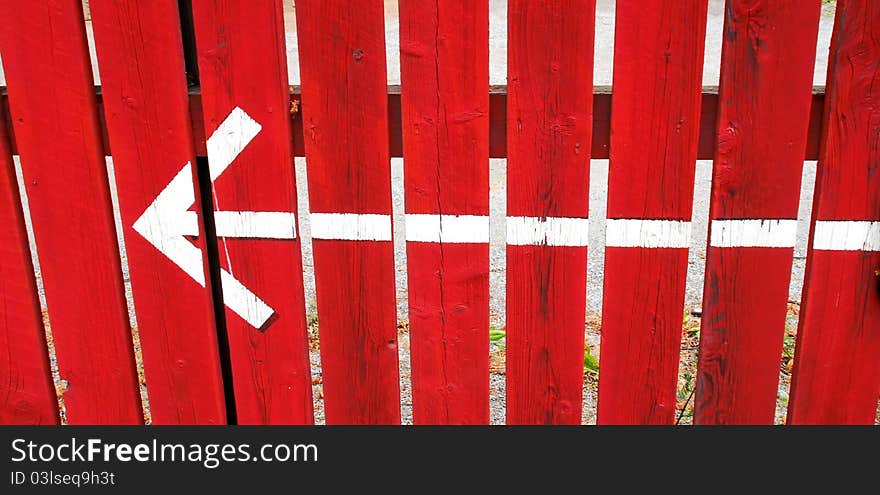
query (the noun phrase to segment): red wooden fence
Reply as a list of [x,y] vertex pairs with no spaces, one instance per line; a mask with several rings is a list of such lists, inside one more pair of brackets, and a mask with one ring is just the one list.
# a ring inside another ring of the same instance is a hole
[[[151,418],[155,424],[314,423],[293,156],[307,156],[324,404],[327,423],[400,423],[401,408],[389,157],[405,156],[405,214],[415,424],[484,424],[489,422],[489,157],[507,157],[507,423],[580,424],[582,408],[590,158],[610,158],[598,423],[673,424],[687,258],[690,242],[695,159],[715,158],[695,418],[700,424],[773,423],[803,158],[820,158],[788,420],[792,423],[873,423],[880,394],[880,211],[878,82],[880,7],[870,0],[839,0],[826,95],[810,91],[821,0],[727,0],[720,92],[700,91],[708,0],[618,2],[613,93],[592,90],[595,0],[508,1],[508,87],[489,87],[488,2],[400,0],[401,88],[387,86],[382,0],[297,0],[296,17],[302,88],[288,88],[282,0],[91,0],[93,26],[102,86],[94,91],[81,0],[0,1],[0,48],[8,86],[0,98],[0,400],[0,424],[52,424],[60,421],[20,194],[27,194],[68,423],[75,424],[143,422],[128,314],[136,311]],[[104,154],[112,157],[135,307],[126,302]],[[11,153],[20,154],[25,190],[18,189]]]

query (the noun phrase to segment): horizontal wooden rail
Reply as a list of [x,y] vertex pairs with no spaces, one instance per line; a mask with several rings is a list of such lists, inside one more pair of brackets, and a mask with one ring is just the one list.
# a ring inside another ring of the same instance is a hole
[[[592,158],[604,159],[609,158],[611,109],[612,92],[610,87],[596,87],[594,91],[593,119]],[[507,86],[491,86],[490,90],[490,157],[504,159],[507,155],[507,131],[506,126]],[[698,159],[710,161],[714,157],[718,99],[717,88],[707,87],[703,89]],[[401,157],[403,152],[402,140],[400,86],[389,86],[388,93],[389,130],[391,157]],[[807,147],[805,154],[805,160],[817,160],[825,96],[823,88],[816,88],[813,94]],[[197,155],[206,156],[205,135],[202,117],[201,89],[193,86],[190,90],[190,108]],[[295,156],[305,156],[301,114],[298,110],[303,105],[299,87],[291,87],[291,111],[293,122],[293,141]],[[0,87],[0,113],[11,132],[13,153],[17,154],[13,125],[8,111],[6,87]],[[106,154],[111,154],[107,138],[100,87],[96,87],[102,132]]]

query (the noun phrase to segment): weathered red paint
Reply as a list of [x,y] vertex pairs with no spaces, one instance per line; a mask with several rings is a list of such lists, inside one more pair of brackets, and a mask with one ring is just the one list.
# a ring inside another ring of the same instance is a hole
[[81,2],[77,0],[51,0],[44,2],[25,2],[2,0],[0,6],[5,15],[0,26],[0,44],[10,97],[9,102],[24,174],[61,378],[68,382],[64,397],[70,424],[126,424],[143,422],[118,248],[113,218],[106,165],[102,148]]
[[[607,216],[611,219],[639,219],[691,221],[694,176],[699,130],[701,85],[707,6],[707,0],[652,0],[639,2],[622,2],[616,9],[614,88],[611,127],[611,150]],[[676,388],[688,248],[609,247],[605,251],[602,341],[600,358],[601,368],[597,422],[605,424],[669,424],[673,422],[676,406]]]
[[[812,249],[812,241],[808,253],[808,262],[789,406],[788,422],[792,424],[873,424],[880,394],[880,289],[877,270],[880,266],[880,253],[860,251],[824,251]],[[814,220],[880,220],[880,176],[875,172],[880,156],[877,144],[880,137],[880,107],[874,104],[880,96],[880,4],[870,0],[844,0],[838,1],[828,77],[828,102],[813,211]]]
[[[201,286],[133,229],[133,225],[187,162],[195,166],[177,1],[93,0],[90,5],[103,86],[103,100],[109,140],[113,147],[113,159],[122,221],[131,276],[153,424],[224,424],[226,420],[224,392],[220,370],[216,329],[209,279]],[[198,182],[192,177],[196,200],[194,209],[201,217]],[[204,234],[194,241],[204,255]]]
[[[404,173],[407,213],[422,214],[489,216],[488,153],[488,4],[484,1],[434,1],[405,0],[400,3],[402,111],[405,162]],[[489,419],[488,347],[489,305],[489,251],[486,243],[441,243],[407,242],[407,259],[413,390],[413,421],[417,424],[487,424]]]
[[[300,54],[303,99],[313,102],[302,111],[307,164],[311,213],[392,214],[391,199],[383,3],[379,0],[298,0],[297,5],[297,32]],[[314,240],[313,245],[320,331],[326,419],[328,424],[351,423],[400,423],[400,404],[395,294],[392,241]]]
[[[286,54],[281,0],[254,2],[239,0],[193,0],[193,10],[206,131],[209,136],[235,107],[240,107],[262,126],[262,130],[214,185],[213,198],[215,208],[220,210],[294,213],[297,204],[290,128]],[[230,310],[225,311],[238,423],[243,424],[313,424],[312,397],[305,314],[300,241],[298,235],[295,240],[218,239],[221,265],[276,311],[277,319],[262,329],[256,329]]]
[[[583,88],[592,88],[595,0],[510,0],[508,17],[509,49],[508,84],[508,216],[588,218],[590,146],[592,123],[592,94]],[[587,246],[552,247],[547,245],[507,246],[507,422],[511,424],[580,424],[582,401]]]
[[[811,100],[811,88],[820,10],[820,0],[728,0],[725,20],[719,105],[718,142],[714,164],[710,219],[796,219]],[[722,248],[708,247],[694,422],[704,424],[772,423],[774,416],[793,248],[728,247]]]
[[5,123],[0,122],[0,225],[4,225],[0,232],[0,409],[0,425],[25,425],[58,424],[59,416],[49,363],[40,305],[16,177]]

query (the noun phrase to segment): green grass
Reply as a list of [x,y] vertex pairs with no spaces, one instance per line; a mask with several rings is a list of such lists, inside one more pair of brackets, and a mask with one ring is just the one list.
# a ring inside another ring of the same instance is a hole
[[685,370],[683,374],[683,383],[677,391],[677,397],[679,412],[677,417],[676,424],[681,424],[686,419],[691,422],[693,421],[694,409],[692,401],[695,391],[696,378],[692,372]]
[[[598,359],[593,355],[589,346],[585,345],[584,362],[584,372],[591,375],[595,378],[598,377],[599,367]],[[494,326],[490,326],[489,331],[489,341],[494,343],[499,347],[504,348],[505,346],[504,341],[506,337],[506,331],[503,329],[499,329]]]
[[599,370],[599,364],[598,360],[592,353],[590,348],[585,345],[584,364],[584,371],[589,374],[595,378],[599,377],[598,376]]

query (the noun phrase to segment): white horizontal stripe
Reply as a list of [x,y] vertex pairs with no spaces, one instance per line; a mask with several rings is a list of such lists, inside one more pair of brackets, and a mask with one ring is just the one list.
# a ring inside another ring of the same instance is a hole
[[710,246],[715,247],[725,248],[748,247],[793,248],[796,242],[797,221],[792,219],[743,219],[741,220],[713,220],[711,226]]
[[813,246],[817,250],[846,251],[880,251],[880,222],[862,221],[816,221]]
[[406,240],[414,242],[455,243],[489,243],[489,216],[419,214],[406,214]]
[[314,239],[335,240],[382,241],[392,241],[391,215],[373,214],[331,213],[313,213],[310,215],[312,236]]
[[690,244],[691,228],[691,223],[687,221],[634,219],[608,219],[606,230],[606,246],[611,247],[667,248],[688,248]]
[[507,243],[511,245],[532,245],[565,246],[579,247],[588,245],[589,220],[584,218],[548,217],[544,218],[536,217],[507,217]]
[[[296,239],[295,215],[291,213],[281,212],[218,211],[213,213],[215,222],[216,235],[220,237],[237,238],[272,239]],[[180,221],[181,235],[195,236],[199,235],[198,219],[196,212],[186,211]]]
[[214,213],[216,232],[218,237],[274,239],[296,239],[296,220],[294,214],[282,212],[219,211]]

